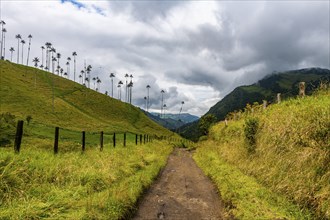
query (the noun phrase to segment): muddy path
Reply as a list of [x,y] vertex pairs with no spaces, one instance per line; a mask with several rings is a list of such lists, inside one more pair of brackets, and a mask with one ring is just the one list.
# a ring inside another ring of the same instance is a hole
[[184,149],[180,149],[176,148],[170,156],[167,164],[160,176],[145,195],[139,204],[138,210],[133,218],[134,220],[149,219],[178,219],[182,220],[187,219],[223,219],[223,205],[219,199],[219,196],[215,187],[212,183],[197,166],[192,158],[192,153]]

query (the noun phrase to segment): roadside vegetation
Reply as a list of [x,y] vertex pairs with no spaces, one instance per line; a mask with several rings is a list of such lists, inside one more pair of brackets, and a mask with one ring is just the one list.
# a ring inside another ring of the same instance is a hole
[[229,214],[241,219],[330,219],[330,101],[330,90],[326,89],[308,97],[292,99],[264,108],[256,103],[252,106],[248,105],[244,112],[240,111],[227,116],[228,122],[221,122],[211,127],[206,141],[200,142],[194,157],[198,165],[211,177],[218,187],[222,198],[227,205],[227,210]]
[[30,145],[25,147],[18,155],[13,153],[12,149],[5,148],[1,149],[0,160],[0,219],[121,219],[129,216],[141,194],[152,182],[166,162],[168,156],[173,148],[164,142],[155,142],[139,146],[132,145],[114,148],[107,144],[101,153],[98,148],[89,148],[83,153],[76,151],[65,152],[54,155],[51,151]]

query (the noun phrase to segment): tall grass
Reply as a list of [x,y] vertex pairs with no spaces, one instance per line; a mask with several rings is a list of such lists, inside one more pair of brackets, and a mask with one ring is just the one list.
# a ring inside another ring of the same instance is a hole
[[0,219],[108,219],[116,219],[127,218],[144,189],[150,185],[160,170],[165,164],[168,156],[172,149],[169,145],[162,142],[156,142],[139,146],[129,145],[125,148],[123,147],[113,148],[107,144],[102,152],[95,148],[90,148],[83,154],[76,151],[61,153],[55,155],[50,151],[30,146],[23,149],[19,155],[14,154],[11,149],[1,149],[0,160]]
[[[261,185],[268,187],[273,192],[283,195],[290,201],[297,204],[303,209],[308,209],[312,211],[315,218],[330,218],[330,107],[330,91],[326,90],[309,97],[293,99],[271,106],[265,110],[261,108],[257,111],[242,114],[240,119],[236,121],[229,121],[228,126],[221,122],[213,127],[210,131],[209,140],[200,146],[196,157],[203,158],[207,155],[204,151],[214,154],[216,158],[232,166],[236,167],[246,175],[254,177]],[[255,133],[255,149],[252,154],[246,147],[246,135],[243,130],[246,129],[246,119],[252,117],[259,121],[258,132]],[[202,159],[198,161],[202,167],[206,167]],[[217,165],[211,163],[206,166],[212,167]],[[224,190],[220,186],[220,191]]]

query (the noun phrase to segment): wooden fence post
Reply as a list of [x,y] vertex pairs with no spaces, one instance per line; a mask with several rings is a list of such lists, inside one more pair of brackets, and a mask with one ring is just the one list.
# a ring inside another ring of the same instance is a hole
[[137,146],[138,142],[138,134],[136,134],[135,143]]
[[23,120],[19,120],[17,123],[16,135],[15,136],[14,149],[15,153],[19,153],[20,152],[20,148],[22,139],[23,131],[23,125],[24,121]]
[[277,102],[278,104],[281,103],[281,93],[277,93]]
[[57,154],[58,152],[58,146],[59,132],[59,127],[55,127],[55,132],[54,147],[54,154]]
[[104,135],[103,131],[101,131],[100,136],[100,151],[104,150],[103,149],[103,133]]
[[126,131],[124,134],[124,141],[123,145],[125,148],[126,144]]
[[140,134],[140,146],[142,143],[142,134]]
[[305,95],[305,82],[300,82],[299,85],[299,95],[300,97],[304,97]]
[[267,100],[263,100],[263,109],[265,110],[267,107]]
[[82,131],[82,150],[84,153],[85,149],[85,131]]
[[116,133],[114,133],[113,136],[113,147],[116,147]]

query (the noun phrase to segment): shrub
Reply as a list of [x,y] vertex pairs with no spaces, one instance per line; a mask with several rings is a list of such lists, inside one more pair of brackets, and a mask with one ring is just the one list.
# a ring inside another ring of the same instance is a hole
[[15,128],[16,124],[15,120],[15,116],[10,113],[6,112],[8,113],[4,113],[0,114],[0,146],[4,146],[10,144],[11,144],[11,140],[14,138],[15,134]]
[[257,118],[247,118],[245,121],[244,132],[246,144],[247,149],[249,153],[254,153],[256,148],[256,136],[258,131],[259,125],[259,119]]

